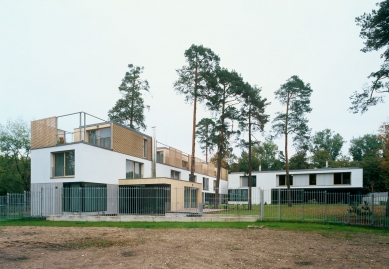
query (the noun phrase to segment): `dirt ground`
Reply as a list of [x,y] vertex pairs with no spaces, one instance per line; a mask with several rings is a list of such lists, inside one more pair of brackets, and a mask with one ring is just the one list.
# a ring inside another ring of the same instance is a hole
[[259,229],[137,229],[111,228],[16,227],[0,227],[0,268],[157,268],[389,268],[389,237],[381,235],[365,235],[335,234],[331,232],[295,232],[269,229],[265,228]]

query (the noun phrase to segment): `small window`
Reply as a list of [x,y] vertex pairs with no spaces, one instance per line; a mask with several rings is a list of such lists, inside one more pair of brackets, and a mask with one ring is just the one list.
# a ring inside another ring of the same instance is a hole
[[158,151],[157,154],[157,162],[160,163],[164,163],[164,155],[162,151]]
[[[194,179],[193,182],[197,182],[197,177],[198,176],[194,175]],[[189,174],[188,178],[190,182],[192,182],[190,176],[191,178],[191,174]]]
[[188,162],[184,161],[182,161],[182,168],[188,170],[189,170],[189,167]]
[[[249,178],[248,176],[244,176],[240,177],[241,179],[241,187],[249,187],[249,186],[248,182]],[[256,187],[256,176],[252,176],[252,187]]]
[[131,179],[142,178],[142,164],[140,163],[128,160],[126,160],[126,179]]
[[[279,186],[284,186],[288,185],[286,183],[286,175],[279,175]],[[290,182],[290,186],[294,185],[293,184],[293,175],[289,175]]]
[[351,183],[351,172],[347,172],[343,173],[334,173],[334,185],[350,185]]
[[209,190],[209,178],[207,178],[203,177],[203,190]]
[[73,151],[67,151],[63,152],[53,153],[54,163],[52,174],[53,177],[57,177],[74,176],[75,174],[75,152]]
[[180,172],[173,170],[171,170],[171,178],[176,179],[180,179]]
[[217,188],[216,184],[216,180],[214,180],[213,183],[213,189],[215,190]]
[[147,158],[148,156],[148,140],[145,138],[143,142],[143,154],[144,158]]
[[316,185],[317,184],[316,181],[316,174],[310,174],[309,177],[309,185]]

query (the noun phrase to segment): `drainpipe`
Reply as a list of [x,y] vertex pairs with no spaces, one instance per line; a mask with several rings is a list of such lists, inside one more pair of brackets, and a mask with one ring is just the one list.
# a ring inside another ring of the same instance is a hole
[[151,128],[153,129],[153,130],[152,147],[152,178],[156,178],[156,126],[155,126]]

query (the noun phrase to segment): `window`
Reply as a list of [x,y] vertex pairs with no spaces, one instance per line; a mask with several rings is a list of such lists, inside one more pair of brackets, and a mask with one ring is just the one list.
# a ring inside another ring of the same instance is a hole
[[74,151],[64,151],[66,152],[53,153],[54,161],[53,174],[52,172],[53,177],[75,176],[75,155]]
[[164,163],[164,155],[162,151],[158,151],[157,154],[157,162],[160,163]]
[[309,174],[309,185],[316,185],[317,184],[316,181],[316,174]]
[[[248,187],[248,176],[242,176],[241,178],[240,176],[241,183],[241,187]],[[256,187],[256,176],[252,176],[252,187]]]
[[188,178],[190,182],[196,182],[197,182],[197,177],[198,176],[194,175],[194,179],[195,180],[191,181],[190,176],[191,176],[190,173]]
[[248,201],[248,190],[246,189],[229,189],[228,192],[228,200],[231,201]]
[[343,173],[334,173],[334,185],[350,185],[351,183],[351,172],[347,172]]
[[171,170],[171,178],[176,179],[180,179],[180,172],[173,170]]
[[[288,185],[286,183],[286,175],[280,175],[278,176],[279,178],[279,186],[284,186]],[[291,187],[293,184],[293,175],[289,175],[290,183]]]
[[184,190],[184,208],[196,208],[197,206],[197,190],[198,189],[194,188],[185,187]]
[[203,190],[209,190],[209,178],[207,178],[203,177]]
[[184,161],[182,161],[182,168],[185,169],[189,170],[188,162]]
[[143,145],[143,154],[144,158],[147,158],[148,156],[148,142],[146,138],[144,138]]
[[215,191],[217,187],[216,186],[216,180],[213,180],[213,188]]
[[88,135],[89,143],[94,145],[106,148],[111,148],[111,128],[102,128],[104,129],[92,130],[88,131]]
[[128,160],[126,160],[126,179],[132,179],[141,178],[142,176],[142,164],[140,163]]

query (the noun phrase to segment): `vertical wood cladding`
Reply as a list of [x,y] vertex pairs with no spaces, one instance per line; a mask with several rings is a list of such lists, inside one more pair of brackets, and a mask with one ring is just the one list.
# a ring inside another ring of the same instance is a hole
[[[113,124],[113,130],[112,134],[113,144],[113,151],[122,153],[140,158],[144,158],[144,136],[141,134],[115,124]],[[146,159],[152,160],[151,151],[152,153],[151,139],[147,137],[148,150],[148,155]]]
[[40,148],[55,146],[57,141],[56,140],[56,128],[57,118],[55,117],[52,117],[43,119],[39,120],[36,120],[31,122],[31,149],[35,149]]

